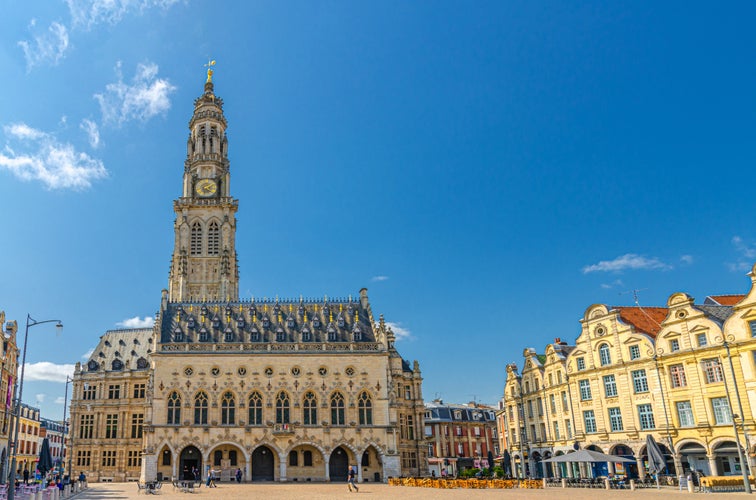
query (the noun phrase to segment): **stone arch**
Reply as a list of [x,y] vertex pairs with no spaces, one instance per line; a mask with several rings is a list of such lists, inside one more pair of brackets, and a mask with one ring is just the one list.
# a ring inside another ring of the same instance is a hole
[[[164,439],[155,447],[156,452],[157,468],[158,476],[162,475],[162,478],[170,478],[177,477],[176,469],[178,456],[175,448],[168,440]],[[164,456],[167,451],[169,458],[169,463],[165,464]]]
[[203,452],[196,444],[189,444],[184,446],[178,456],[178,474],[181,479],[195,479],[191,472],[195,468],[201,472],[203,467]]
[[590,444],[585,447],[585,449],[595,451],[602,453],[604,453],[604,451],[598,445],[594,444]]
[[707,455],[710,451],[710,450],[705,442],[702,441],[695,438],[684,438],[677,442],[675,446],[675,453],[682,453],[685,448],[691,449],[690,445],[696,445],[702,448]]
[[364,482],[381,482],[383,479],[383,471],[384,453],[380,446],[370,441],[357,456],[358,463],[357,464],[361,477]]
[[[214,443],[208,450],[206,456],[207,463],[210,464],[213,469],[217,471],[222,481],[226,481],[233,480],[237,467],[245,472],[250,461],[250,455],[244,447],[237,442],[225,440]],[[216,452],[220,452],[218,464],[216,463],[215,456]],[[246,472],[242,473],[246,476]]]
[[350,450],[354,455],[354,450],[350,447],[341,445],[337,445],[332,450],[329,456],[329,463],[328,476],[331,482],[345,482],[347,478],[348,468],[356,464],[356,454],[354,459],[348,455]]
[[[329,455],[321,445],[312,441],[300,441],[291,445],[285,452],[282,459],[286,460],[287,468],[287,480],[298,481],[319,481],[327,476],[326,459]],[[291,454],[296,454],[296,464],[291,463]],[[310,461],[308,464],[308,457]]]

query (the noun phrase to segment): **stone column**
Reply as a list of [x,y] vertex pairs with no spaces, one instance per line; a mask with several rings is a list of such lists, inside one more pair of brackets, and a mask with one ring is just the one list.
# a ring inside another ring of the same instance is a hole
[[673,457],[673,461],[675,469],[677,476],[684,475],[684,470],[680,454],[674,454]]
[[140,481],[144,482],[155,481],[157,478],[157,458],[156,454],[152,453],[153,454],[144,454],[142,457],[142,466],[140,478]]
[[358,483],[362,483],[363,481],[362,468],[361,463],[359,463],[356,465],[357,473],[357,479]]
[[[331,481],[330,480],[329,473],[329,469],[330,455],[326,456],[324,456],[324,463],[325,467],[324,468],[324,480],[327,482]],[[385,462],[384,465],[385,467]]]
[[710,471],[710,475],[715,476],[719,475],[719,473],[716,460],[716,455],[708,455],[707,457],[709,465]]
[[639,477],[640,480],[644,480],[646,476],[646,472],[644,467],[643,464],[642,456],[640,455],[636,455],[636,461],[638,469]]
[[611,474],[615,474],[615,465],[613,462],[609,462],[607,463],[608,473]]
[[245,478],[244,476],[245,481],[250,481],[251,483],[252,471],[252,463],[251,454],[250,457],[246,464],[245,469],[246,469],[246,473]]
[[285,457],[283,457],[279,455],[279,481],[283,482],[287,481],[287,479],[286,475],[287,469],[286,470],[287,463]]

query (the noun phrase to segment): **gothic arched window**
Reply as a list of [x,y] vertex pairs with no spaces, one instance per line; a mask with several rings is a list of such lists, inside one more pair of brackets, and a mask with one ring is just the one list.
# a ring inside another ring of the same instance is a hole
[[230,391],[223,394],[221,405],[221,425],[235,425],[235,399],[233,394]]
[[262,397],[259,392],[255,391],[249,397],[248,403],[249,417],[248,425],[262,425]]
[[372,425],[372,402],[371,398],[367,392],[363,391],[358,398],[358,403],[359,421],[360,425]]
[[210,223],[208,230],[208,247],[207,251],[208,255],[219,255],[220,241],[220,228],[217,220]]
[[281,424],[286,424],[290,423],[290,402],[289,397],[287,393],[283,391],[278,393],[276,400],[276,423]]
[[303,419],[304,425],[317,425],[317,399],[314,393],[309,391],[304,395],[303,410]]
[[181,396],[174,390],[168,397],[167,424],[172,425],[180,425],[181,413]]
[[207,425],[208,421],[208,398],[206,392],[201,391],[194,397],[194,425]]
[[199,221],[195,221],[192,225],[191,229],[190,248],[190,255],[201,255],[202,251],[202,229],[201,225]]
[[343,395],[339,392],[335,392],[331,397],[331,425],[345,425],[345,410],[344,399]]

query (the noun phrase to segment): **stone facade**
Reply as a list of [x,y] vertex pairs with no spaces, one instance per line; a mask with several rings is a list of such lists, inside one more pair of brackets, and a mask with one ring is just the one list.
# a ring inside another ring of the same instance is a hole
[[[307,481],[345,480],[349,465],[356,467],[360,481],[385,481],[388,476],[421,475],[427,472],[426,454],[419,431],[423,428],[422,378],[417,361],[412,366],[397,353],[394,334],[381,317],[375,319],[365,288],[354,297],[311,299],[238,298],[238,264],[235,246],[237,200],[231,198],[231,180],[223,101],[215,95],[213,83],[209,79],[202,96],[195,100],[183,176],[182,196],[175,201],[174,246],[168,289],[164,290],[153,330],[107,332],[85,367],[76,366],[72,404],[74,462],[94,480],[108,478],[115,480],[183,478],[204,477],[211,468],[225,481],[241,470],[244,480]],[[144,388],[144,396],[111,401],[103,391],[118,383],[129,397],[135,383]],[[115,450],[114,466],[106,466],[102,453]],[[128,454],[139,450],[140,467],[132,467]],[[115,414],[120,426],[114,436],[107,429]],[[135,419],[144,423],[137,434],[127,425]],[[125,342],[128,348],[114,353],[113,342]],[[95,395],[85,392],[85,385],[99,388]],[[82,425],[94,418],[91,429]],[[137,341],[140,347],[126,354]]]
[[[756,266],[751,273],[751,290],[745,295],[709,296],[700,305],[684,292],[670,295],[665,307],[609,307],[599,304],[590,306],[583,315],[581,333],[572,346],[558,339],[540,355],[533,349],[525,349],[522,372],[515,364],[508,365],[504,397],[501,404],[514,475],[570,477],[589,474],[589,470],[562,464],[558,467],[540,461],[582,447],[635,460],[627,465],[594,466],[594,474],[618,473],[643,478],[647,470],[646,437],[651,434],[667,457],[667,473],[676,474],[694,468],[708,475],[740,475],[742,465],[736,442],[740,443],[750,469],[756,448],[753,406],[756,401],[756,289]],[[733,415],[737,415],[738,439],[733,432]]]

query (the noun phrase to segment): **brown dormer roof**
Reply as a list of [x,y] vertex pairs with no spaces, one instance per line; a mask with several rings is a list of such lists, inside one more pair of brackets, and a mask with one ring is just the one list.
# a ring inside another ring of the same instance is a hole
[[663,307],[635,307],[621,306],[613,308],[620,311],[620,317],[624,323],[628,324],[634,327],[636,331],[648,334],[654,338],[661,329],[661,323],[667,316],[668,309]]
[[720,305],[727,306],[733,306],[737,304],[745,298],[745,294],[730,294],[728,295],[714,295],[708,296],[705,300],[704,304]]

